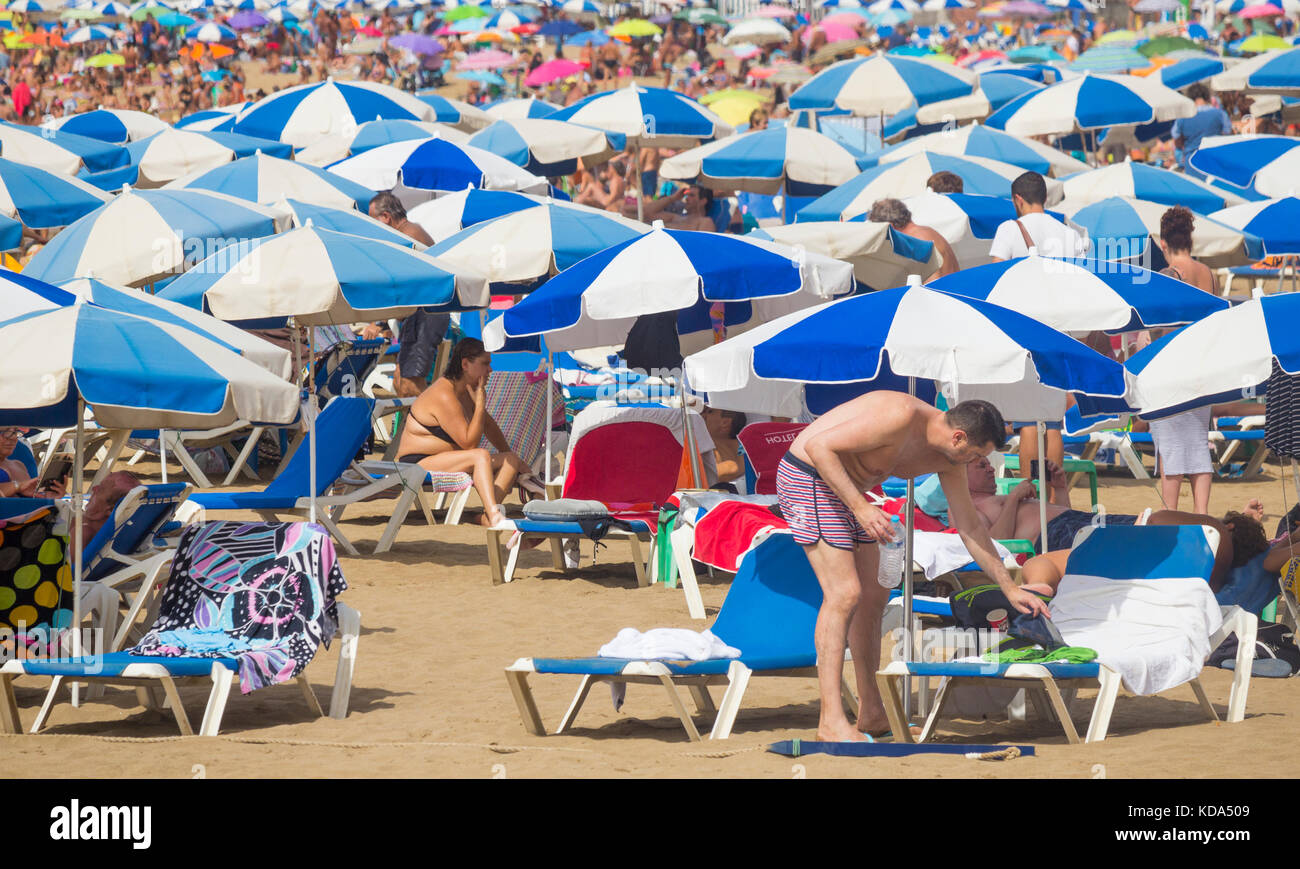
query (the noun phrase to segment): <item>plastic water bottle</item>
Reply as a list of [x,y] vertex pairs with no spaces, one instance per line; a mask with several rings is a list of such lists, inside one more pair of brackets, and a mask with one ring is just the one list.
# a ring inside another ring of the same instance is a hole
[[880,540],[878,547],[879,551],[878,580],[881,586],[888,588],[894,588],[901,583],[903,575],[905,552],[904,530],[897,515],[891,517],[891,527],[894,537],[893,541]]

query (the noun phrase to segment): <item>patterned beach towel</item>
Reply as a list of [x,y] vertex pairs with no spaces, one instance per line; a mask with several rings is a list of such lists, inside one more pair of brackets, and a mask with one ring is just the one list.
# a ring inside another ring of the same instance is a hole
[[67,560],[67,537],[55,531],[60,516],[52,508],[43,508],[24,515],[0,520],[0,628],[8,628],[19,634],[34,628],[65,627],[71,622],[72,572]]
[[307,667],[321,644],[328,645],[337,628],[336,596],[348,588],[336,559],[333,543],[323,527],[306,523],[246,523],[227,521],[188,527],[183,533],[153,628],[131,652],[141,655],[172,657],[236,657],[242,693],[295,678]]

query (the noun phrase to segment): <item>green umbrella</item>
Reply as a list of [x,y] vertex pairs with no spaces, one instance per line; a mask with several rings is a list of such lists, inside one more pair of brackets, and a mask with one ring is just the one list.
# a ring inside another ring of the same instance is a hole
[[94,56],[85,61],[87,66],[98,68],[118,66],[125,64],[125,58],[119,54],[105,52]]
[[1196,43],[1186,38],[1179,36],[1159,36],[1138,45],[1137,50],[1146,57],[1163,56],[1173,51],[1190,49],[1200,51]]
[[469,18],[482,17],[486,17],[490,16],[491,12],[480,7],[471,5],[462,5],[454,8],[448,11],[441,16],[445,22],[454,22]]
[[1276,49],[1289,49],[1293,47],[1289,42],[1282,38],[1269,34],[1256,34],[1240,43],[1238,50],[1242,53],[1261,53]]
[[714,10],[706,8],[692,8],[678,12],[673,15],[673,19],[684,20],[694,26],[717,25],[726,25],[728,21]]
[[151,4],[146,6],[142,7],[131,13],[131,19],[138,21],[143,21],[146,17],[151,15],[156,17],[175,11],[164,6]]

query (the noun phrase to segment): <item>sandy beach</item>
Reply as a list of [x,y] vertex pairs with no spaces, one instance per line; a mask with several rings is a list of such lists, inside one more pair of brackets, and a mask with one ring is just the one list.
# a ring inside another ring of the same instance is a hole
[[[591,655],[623,627],[705,627],[688,617],[682,592],[658,585],[638,590],[625,544],[604,547],[594,568],[585,542],[582,568],[566,576],[552,569],[546,548],[523,553],[515,582],[494,588],[488,575],[483,530],[470,526],[430,528],[413,513],[390,554],[341,559],[349,588],[342,599],[361,611],[364,622],[348,719],[314,718],[292,684],[231,697],[219,738],[180,737],[173,719],[143,710],[131,692],[117,690],[78,709],[61,702],[43,734],[4,737],[7,774],[14,777],[650,777],[1022,777],[1049,778],[1145,777],[1286,777],[1300,774],[1300,752],[1287,748],[1300,704],[1294,681],[1254,678],[1245,722],[1229,725],[1205,721],[1188,686],[1146,699],[1121,693],[1107,739],[1101,744],[1068,746],[1058,726],[1033,716],[1019,724],[949,719],[940,725],[941,742],[1034,743],[1038,755],[994,763],[953,757],[856,759],[809,756],[795,761],[765,751],[776,739],[814,739],[817,715],[815,682],[810,678],[753,679],[730,740],[690,743],[659,687],[631,686],[622,713],[615,713],[603,687],[593,692],[570,734],[541,738],[525,733],[502,671],[521,655]],[[1283,492],[1276,464],[1253,482],[1216,482],[1210,511],[1219,514],[1257,496],[1265,502],[1270,530],[1281,511]],[[1109,512],[1135,512],[1159,502],[1154,486],[1111,472],[1102,476],[1102,500]],[[342,525],[363,553],[372,549],[387,517],[387,501],[362,504]],[[542,718],[553,728],[577,685],[574,677],[533,677]],[[327,704],[338,648],[320,653],[307,672],[318,697]],[[45,694],[45,680],[32,678],[16,683],[20,714],[29,724]],[[1224,715],[1231,673],[1212,669],[1203,679],[1211,701]],[[728,578],[700,578],[710,619],[726,597]],[[192,721],[201,715],[207,689],[182,689]],[[1091,694],[1085,692],[1075,707],[1076,722],[1087,720]],[[1087,500],[1086,488],[1074,490],[1076,507]]]

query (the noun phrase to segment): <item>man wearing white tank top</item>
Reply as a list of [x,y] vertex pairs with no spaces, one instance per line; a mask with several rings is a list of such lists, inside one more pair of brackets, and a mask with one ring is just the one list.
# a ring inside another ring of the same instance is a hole
[[997,261],[1027,256],[1031,243],[1039,255],[1047,257],[1083,257],[1088,250],[1089,240],[1073,228],[1045,212],[1047,189],[1043,175],[1028,170],[1014,180],[1011,187],[1012,199],[1018,218],[1005,221],[999,225],[990,249],[990,257]]

